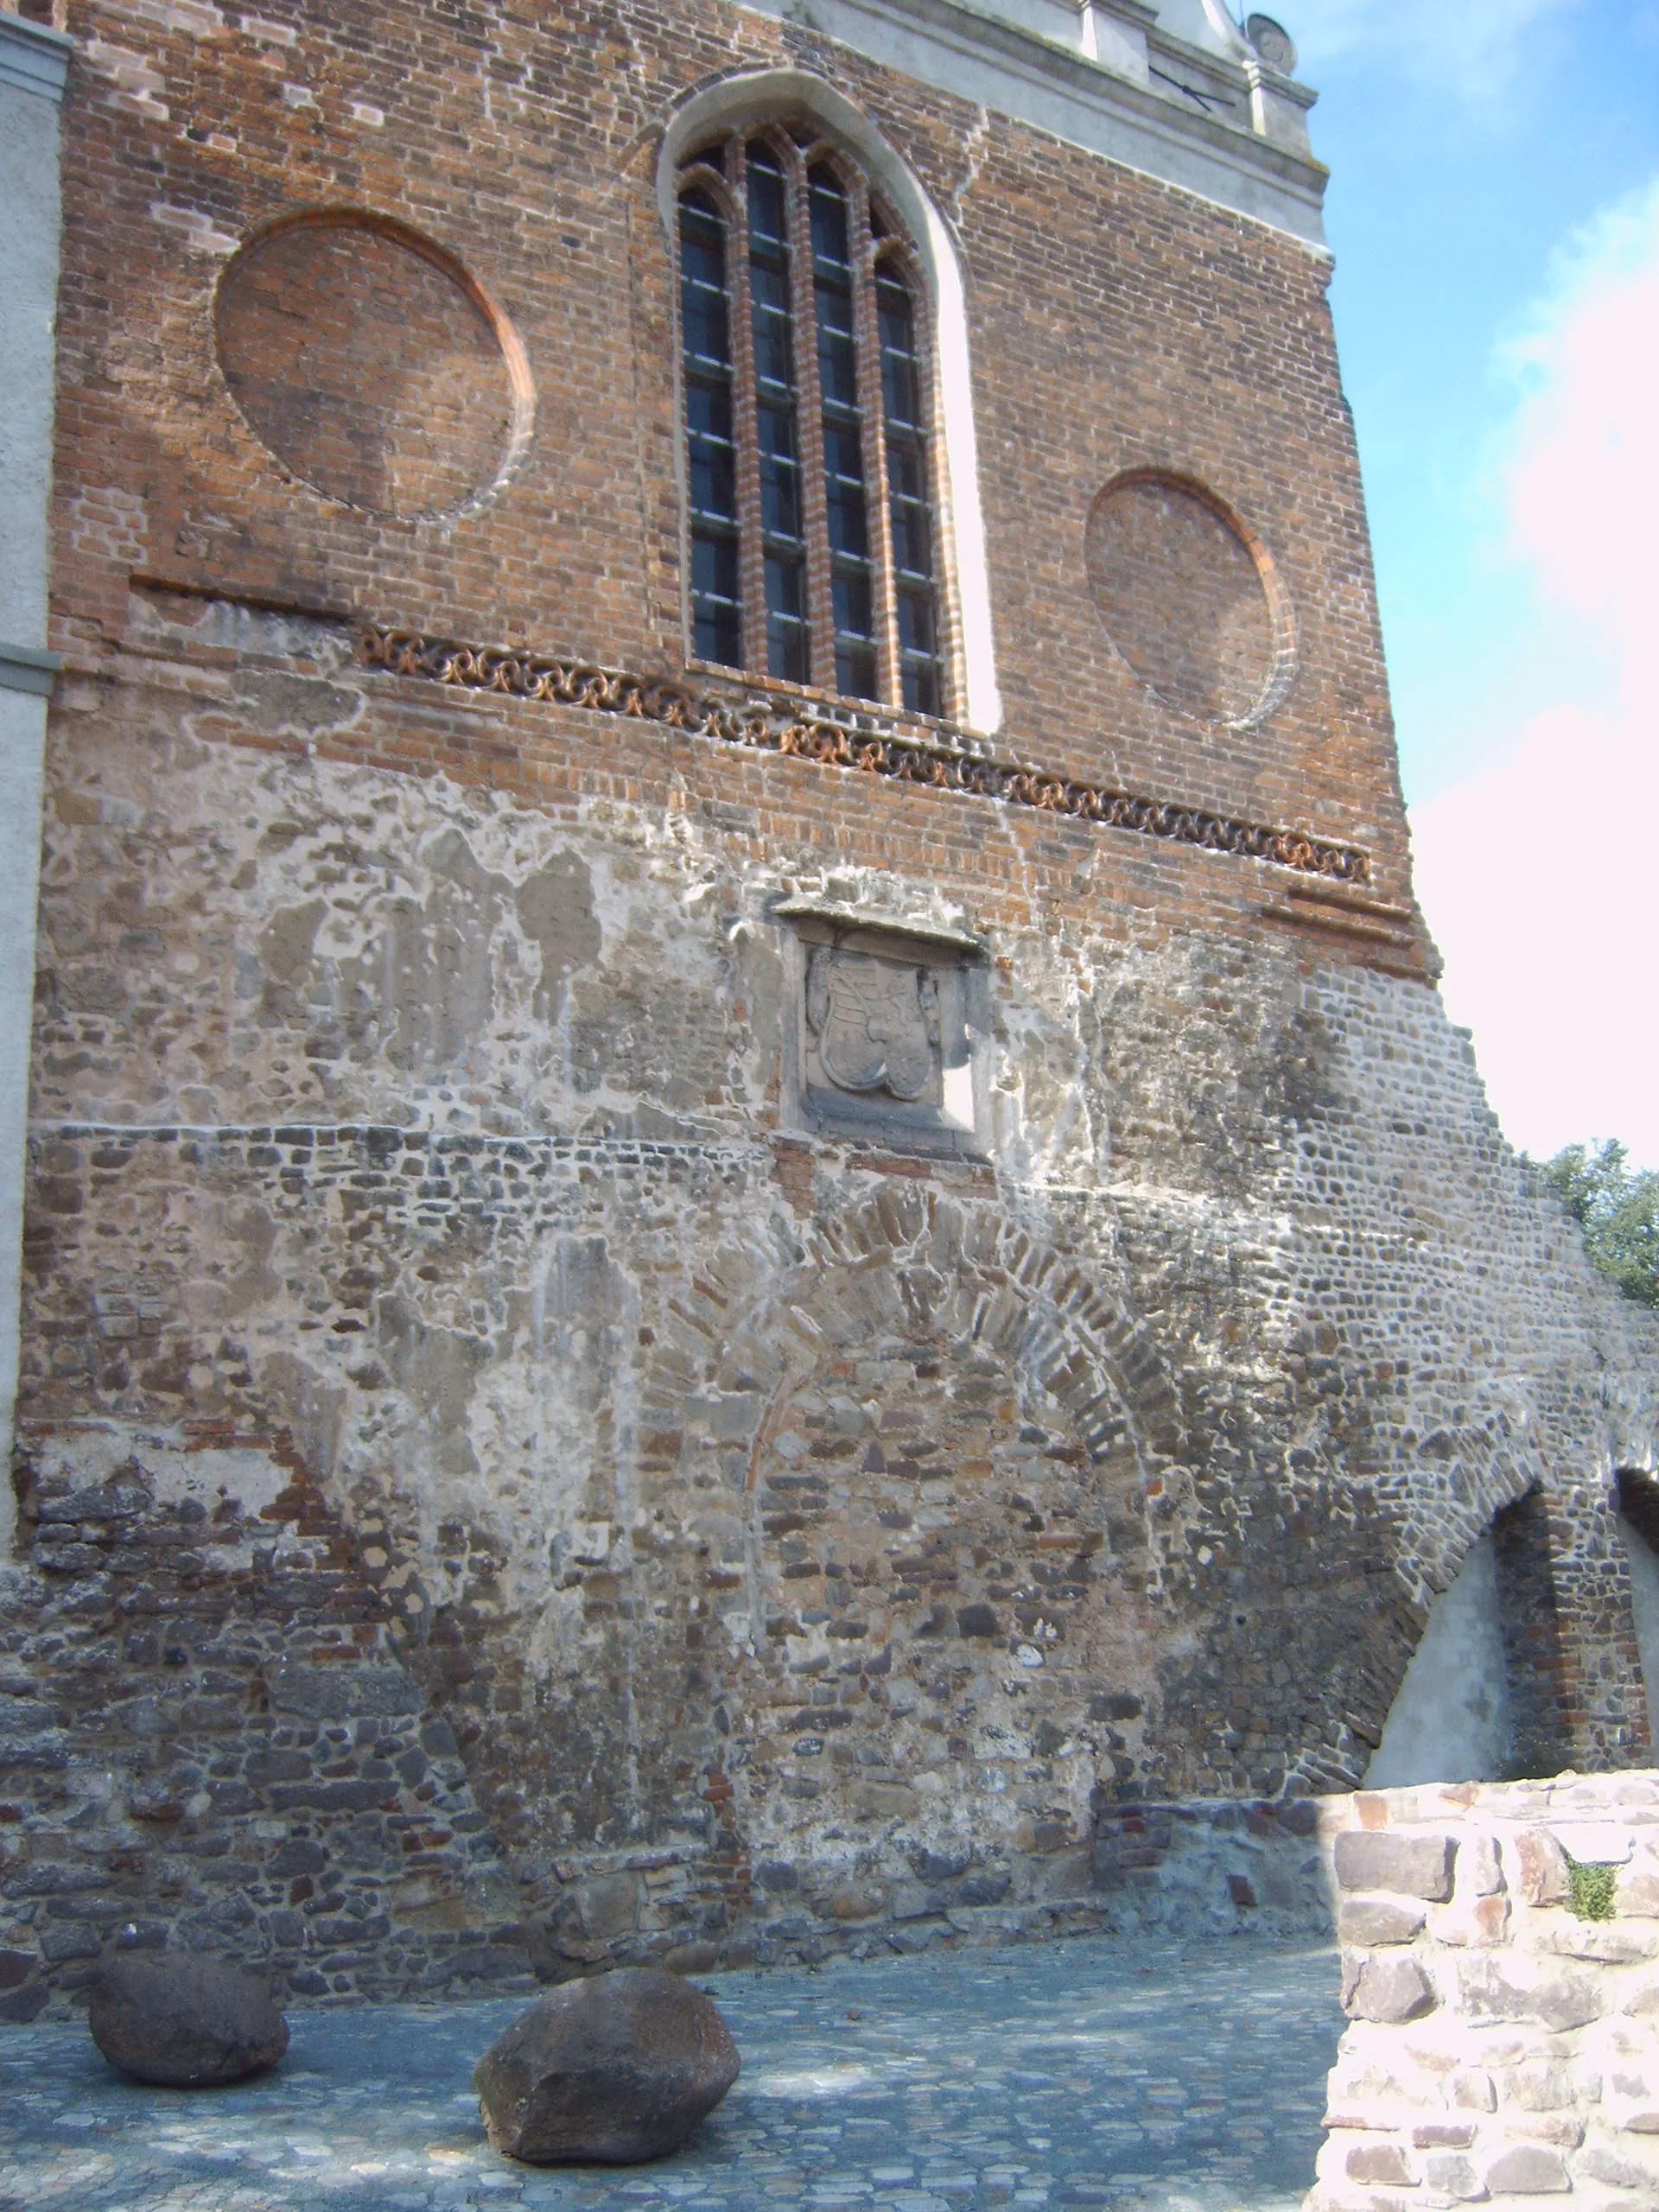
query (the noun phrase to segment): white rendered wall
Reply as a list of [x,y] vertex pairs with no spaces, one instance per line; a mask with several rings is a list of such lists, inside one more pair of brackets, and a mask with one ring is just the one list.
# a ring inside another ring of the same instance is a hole
[[[1252,93],[1254,60],[1243,41],[1225,30],[1225,10],[1207,0],[1170,0],[1168,22],[1145,0],[811,0],[812,30],[922,83],[1019,121],[1287,233],[1322,253],[1325,169],[1313,161],[1306,143],[1306,111],[1313,94],[1276,79],[1271,93]],[[1226,95],[1220,112],[1206,112],[1161,80],[1173,69],[1194,69]],[[800,19],[800,0],[742,0],[757,11],[790,22]],[[1148,43],[1164,39],[1157,82],[1148,77]]]
[[49,671],[45,663],[54,375],[54,336],[60,246],[59,105],[70,42],[60,35],[0,13],[0,1553],[9,1547],[13,1506],[9,1470],[17,1371],[22,1188],[41,813],[41,783]]
[[46,700],[0,689],[0,943],[6,949],[0,963],[0,1550],[10,1540],[13,1511],[10,1465],[18,1364],[22,1192],[34,974]]
[[1194,46],[1238,61],[1250,51],[1242,34],[1231,20],[1222,0],[1159,0],[1157,13],[1158,28]]
[[1649,1710],[1650,1726],[1659,1736],[1659,1554],[1631,1523],[1621,1516],[1618,1524],[1627,1554],[1631,1588],[1634,1624]]
[[1493,1540],[1489,1534],[1472,1546],[1455,1581],[1436,1601],[1388,1719],[1382,1739],[1365,1777],[1366,1789],[1390,1789],[1425,1783],[1501,1780],[1510,1755],[1511,1730]]

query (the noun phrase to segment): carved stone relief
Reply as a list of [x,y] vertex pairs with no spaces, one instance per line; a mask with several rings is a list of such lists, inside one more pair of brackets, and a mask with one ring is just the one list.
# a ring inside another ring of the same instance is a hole
[[982,1045],[988,1027],[980,1001],[986,988],[980,947],[967,936],[915,930],[854,911],[791,902],[778,916],[793,924],[796,977],[791,1034],[785,1038],[785,1109],[791,1119],[812,1128],[874,1138],[930,1152],[978,1152]]

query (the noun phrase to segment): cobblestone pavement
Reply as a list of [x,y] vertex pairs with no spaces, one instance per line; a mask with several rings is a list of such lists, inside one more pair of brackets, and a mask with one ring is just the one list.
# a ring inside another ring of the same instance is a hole
[[1325,2082],[1341,2024],[1332,1955],[1235,1940],[1193,1954],[1093,1941],[707,1979],[743,2055],[741,2081],[685,2152],[650,2168],[539,2171],[512,2166],[488,2148],[467,2081],[475,2056],[520,2008],[518,2002],[295,2012],[289,2058],[265,2081],[218,2093],[157,2092],[125,2084],[109,2071],[78,2025],[0,2029],[0,2212],[460,2212],[463,2207],[524,2207],[524,2212],[739,2212],[790,2204],[808,2211],[976,2212],[990,2206],[1107,2206],[1131,2212],[1294,2212],[1313,2179]]

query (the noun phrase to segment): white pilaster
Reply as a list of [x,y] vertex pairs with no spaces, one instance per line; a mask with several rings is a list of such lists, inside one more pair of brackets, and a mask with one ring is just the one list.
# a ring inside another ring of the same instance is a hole
[[13,1506],[9,1470],[17,1376],[22,1198],[47,712],[56,660],[47,649],[49,516],[54,422],[54,335],[60,264],[60,109],[72,43],[65,35],[8,13],[0,13],[0,1556],[9,1551]]

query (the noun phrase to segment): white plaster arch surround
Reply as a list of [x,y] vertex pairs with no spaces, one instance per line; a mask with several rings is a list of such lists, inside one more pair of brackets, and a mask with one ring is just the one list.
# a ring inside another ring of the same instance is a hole
[[658,205],[671,247],[677,234],[677,181],[680,164],[702,140],[723,130],[789,113],[808,114],[859,163],[904,224],[928,280],[944,437],[949,530],[963,657],[963,722],[987,734],[1001,729],[1003,716],[995,668],[985,530],[979,485],[965,293],[959,257],[949,228],[909,166],[857,106],[825,80],[801,69],[773,69],[734,73],[694,92],[675,111],[664,130],[657,171]]

